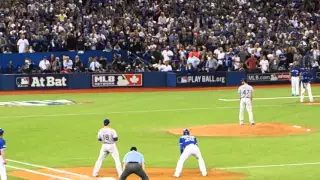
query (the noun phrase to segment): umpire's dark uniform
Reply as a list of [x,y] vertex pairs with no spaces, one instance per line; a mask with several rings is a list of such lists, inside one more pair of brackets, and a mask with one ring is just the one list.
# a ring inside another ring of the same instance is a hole
[[144,166],[144,158],[142,154],[138,152],[136,147],[132,147],[128,153],[125,156],[123,160],[124,166],[124,170],[119,179],[120,180],[126,180],[129,175],[134,174],[138,175],[142,180],[149,180],[149,179],[143,168]]

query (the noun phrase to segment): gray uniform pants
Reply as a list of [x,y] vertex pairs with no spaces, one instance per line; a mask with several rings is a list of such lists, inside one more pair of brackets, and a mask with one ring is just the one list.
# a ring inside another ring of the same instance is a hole
[[142,165],[138,163],[127,163],[127,164],[124,170],[119,179],[120,180],[126,180],[129,175],[134,174],[138,175],[141,179],[142,180],[149,180],[148,176],[147,175],[143,169],[142,170]]

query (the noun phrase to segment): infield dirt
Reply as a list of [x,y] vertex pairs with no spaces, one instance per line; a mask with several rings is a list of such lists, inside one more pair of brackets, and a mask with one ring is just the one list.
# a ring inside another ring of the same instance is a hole
[[[295,125],[288,125],[280,123],[259,123],[255,125],[248,125],[230,124],[208,125],[204,126],[190,127],[189,128],[191,134],[197,136],[204,136],[208,137],[212,136],[221,137],[243,137],[266,136],[280,136],[300,134],[304,134],[309,133],[314,131],[314,130],[307,128]],[[182,135],[182,129],[170,129],[169,132],[176,135]]]
[[[208,171],[208,176],[202,178],[200,171],[197,169],[184,169],[179,180],[217,180],[240,179],[246,176],[243,174],[230,172],[226,171],[216,170],[212,169]],[[71,168],[59,169],[61,170],[80,174],[87,175],[88,177],[80,178],[80,177],[63,174],[44,169],[34,170],[40,172],[71,179],[76,180],[87,180],[91,179],[93,180],[97,180],[100,178],[91,178],[90,176],[92,172],[92,168],[86,167],[80,168]],[[173,177],[174,169],[158,168],[147,168],[146,171],[148,175],[150,180],[172,180],[177,179]],[[9,174],[13,176],[20,177],[29,180],[52,180],[55,178],[49,178],[42,175],[38,175],[33,173],[31,173],[24,171],[11,171]],[[103,168],[100,172],[100,177],[111,177],[115,178],[117,174],[115,168]],[[137,175],[132,175],[126,179],[129,180],[137,180],[141,179],[136,176]]]

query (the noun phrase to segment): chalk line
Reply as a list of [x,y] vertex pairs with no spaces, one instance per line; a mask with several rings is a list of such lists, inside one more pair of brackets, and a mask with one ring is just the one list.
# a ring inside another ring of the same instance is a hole
[[[288,97],[277,97],[261,98],[253,98],[253,100],[272,100],[287,99],[298,99],[301,97],[299,96],[292,96]],[[224,99],[221,98],[217,100],[229,102],[235,101],[239,101],[240,100],[239,98],[233,99]],[[320,97],[319,95],[315,96],[312,97]],[[305,98],[307,98],[306,96]]]
[[[107,112],[101,113],[103,112],[91,113],[78,113],[58,114],[46,114],[40,115],[42,114],[32,115],[10,116],[0,116],[0,119],[20,118],[27,118],[46,117],[52,117],[71,116],[80,116],[97,115],[101,115],[118,114],[122,114],[147,113],[166,112],[173,112],[192,111],[204,110],[223,109],[239,109],[239,106],[221,106],[219,107],[214,107],[194,108],[189,108],[169,109],[165,109],[147,110],[143,110],[125,111],[121,111]],[[252,107],[258,108],[267,107],[271,107],[288,106],[288,104],[271,104],[269,105],[260,105],[254,106]]]
[[12,162],[15,163],[29,166],[39,168],[48,170],[59,173],[75,176],[81,177],[90,178],[89,176],[81,174],[71,172],[57,169],[52,168],[44,166],[34,164],[25,162],[17,161],[18,160],[7,159],[8,162]]
[[13,166],[9,165],[6,165],[6,167],[18,170],[25,171],[31,173],[40,175],[48,177],[53,178],[60,180],[74,180],[72,179],[63,177],[50,174],[40,172],[36,171],[23,168]]
[[238,169],[245,169],[262,168],[266,168],[279,167],[283,167],[298,166],[315,165],[320,165],[320,162],[311,162],[307,163],[301,163],[287,164],[283,164],[267,165],[263,165],[247,166],[232,167],[218,168],[217,169],[225,170]]

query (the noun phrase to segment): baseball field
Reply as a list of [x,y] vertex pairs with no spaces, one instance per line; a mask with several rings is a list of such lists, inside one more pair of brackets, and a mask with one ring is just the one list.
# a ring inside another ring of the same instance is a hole
[[[316,102],[311,104],[306,97],[304,103],[299,103],[299,97],[291,97],[291,90],[289,86],[255,88],[253,110],[256,126],[238,125],[239,100],[236,88],[214,89],[180,89],[175,91],[154,89],[127,92],[117,91],[106,93],[97,90],[92,93],[71,91],[67,92],[59,91],[53,92],[45,90],[37,93],[25,92],[15,92],[3,93],[0,97],[0,127],[5,130],[7,169],[10,180],[47,180],[51,179],[70,180],[91,179],[92,170],[99,153],[101,145],[97,140],[97,132],[103,125],[103,118],[110,118],[112,127],[118,132],[119,140],[117,144],[121,160],[131,146],[136,146],[146,159],[146,170],[151,180],[168,180],[173,179],[173,172],[180,154],[178,143],[179,138],[184,128],[189,128],[192,134],[197,136],[198,142],[208,170],[208,177],[201,177],[196,159],[192,157],[187,159],[180,180],[216,180],[233,179],[256,180],[282,180],[286,179],[295,180],[318,180],[320,176],[320,158],[319,154],[320,144],[319,122],[320,102],[320,88],[313,85],[312,89]],[[105,161],[100,173],[101,177],[117,177],[114,162],[110,155]],[[132,176],[127,180],[137,180],[137,176]],[[245,113],[246,123],[248,124],[247,113]]]

